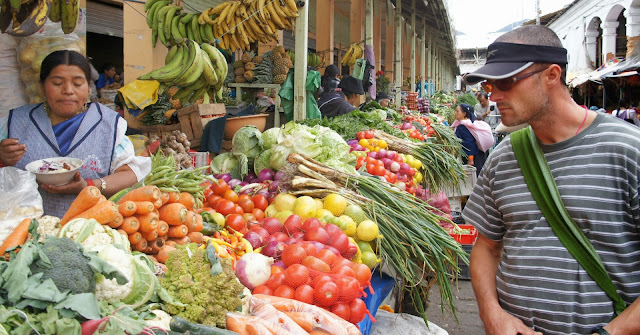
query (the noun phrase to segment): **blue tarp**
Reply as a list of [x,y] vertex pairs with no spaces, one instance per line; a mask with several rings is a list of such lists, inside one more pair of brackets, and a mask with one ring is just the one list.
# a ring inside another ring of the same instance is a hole
[[[395,281],[392,277],[374,270],[372,277],[371,282],[375,294],[371,294],[368,288],[365,291],[368,297],[362,298],[371,314],[375,317],[377,311],[379,307],[393,289],[395,285]],[[371,319],[366,315],[364,320],[357,324],[362,334],[367,335],[370,333],[373,323]]]

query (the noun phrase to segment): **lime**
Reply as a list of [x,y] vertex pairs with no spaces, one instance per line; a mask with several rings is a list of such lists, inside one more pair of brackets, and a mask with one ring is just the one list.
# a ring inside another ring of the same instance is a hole
[[353,236],[356,234],[357,224],[352,218],[346,215],[343,215],[339,217],[341,220],[345,222],[345,226],[343,230],[347,236]]
[[357,227],[357,231],[356,233],[359,240],[368,242],[373,240],[378,237],[379,233],[379,229],[376,223],[370,220],[363,220]]
[[368,251],[362,251],[361,254],[361,262],[366,265],[371,269],[373,269],[377,264],[380,260],[377,257],[375,253]]
[[324,208],[329,210],[334,216],[339,216],[343,214],[348,204],[347,200],[343,196],[338,194],[333,193],[325,197],[324,202]]
[[316,211],[314,217],[319,218],[324,218],[328,216],[333,218],[333,214],[328,210],[323,208],[324,209],[316,209]]
[[363,252],[367,251],[368,252],[374,252],[372,247],[370,243],[369,242],[361,241],[357,241],[357,244],[361,251]]
[[344,215],[348,216],[353,219],[356,223],[359,223],[367,219],[366,214],[363,209],[359,206],[355,204],[350,204],[345,208]]
[[293,211],[295,205],[296,197],[290,194],[284,193],[279,193],[275,198],[273,203],[278,211],[282,211],[286,210]]

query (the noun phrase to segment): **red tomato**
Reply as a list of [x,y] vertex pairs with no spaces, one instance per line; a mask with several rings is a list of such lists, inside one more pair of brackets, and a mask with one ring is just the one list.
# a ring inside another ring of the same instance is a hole
[[238,205],[244,210],[242,211],[246,213],[250,213],[252,212],[254,208],[254,204],[248,196],[247,194],[247,197],[242,199],[239,198],[238,201]]
[[376,160],[373,161],[373,164],[376,166],[380,166],[384,167],[384,162],[381,160],[376,159]]
[[355,278],[355,272],[350,266],[343,265],[336,267],[332,268],[331,273],[334,274],[338,274],[348,276],[354,278]]
[[332,264],[334,260],[335,260],[337,256],[335,253],[328,249],[322,249],[317,253],[316,257],[328,264]]
[[229,187],[227,183],[222,179],[218,179],[217,182],[217,184],[215,183],[212,184],[212,189],[214,194],[222,196],[223,195],[225,191],[229,190]]
[[360,131],[356,133],[356,138],[359,140],[363,138],[365,138],[365,133],[364,131]]
[[300,244],[305,251],[307,256],[315,256],[317,253],[318,252],[316,247],[313,244],[309,243],[302,243]]
[[348,304],[343,303],[340,303],[336,304],[330,308],[330,311],[343,319],[348,321],[350,317],[350,308]]
[[244,214],[244,212],[242,208],[241,206],[240,208],[240,206],[236,204],[235,207],[235,212],[236,214],[240,214],[240,215]]
[[254,214],[250,213],[243,213],[242,216],[248,223],[253,223],[258,221]]
[[367,309],[365,304],[363,300],[361,299],[355,299],[349,304],[350,310],[350,317],[349,322],[356,324],[363,320],[366,314]]
[[374,132],[372,130],[368,130],[364,132],[365,137],[366,139],[370,139],[374,138]]
[[318,304],[318,305],[326,307],[330,306],[334,304],[338,301],[339,295],[339,288],[334,282],[328,281],[318,284],[314,289],[314,296],[315,300]]
[[265,216],[264,211],[258,208],[254,208],[254,209],[252,212],[252,213],[257,221],[263,220]]
[[311,286],[315,288],[315,287],[319,286],[323,283],[326,282],[330,282],[333,280],[331,276],[324,274],[317,276],[312,280]]
[[238,202],[240,202],[242,200],[251,200],[251,197],[247,194],[239,194],[238,197]]
[[252,293],[254,294],[258,294],[273,295],[273,290],[267,286],[266,285],[262,285],[255,288],[254,289]]
[[310,304],[313,304],[314,298],[313,296],[314,292],[313,288],[309,285],[307,284],[303,284],[296,288],[294,298],[296,300]]
[[358,280],[361,286],[365,286],[369,285],[371,280],[372,274],[370,269],[365,264],[359,263],[352,263],[351,268],[354,270],[356,279]]
[[387,180],[389,183],[394,184],[397,180],[397,175],[395,173],[391,172],[388,175]]
[[205,198],[207,198],[207,199],[212,195],[214,194],[213,190],[211,185],[208,185],[205,189],[203,193]]
[[247,223],[245,219],[239,214],[231,214],[226,217],[225,224],[225,226],[233,230],[244,234],[247,230]]
[[335,281],[339,288],[339,295],[340,293],[339,299],[342,301],[350,301],[357,298],[361,297],[363,292],[360,287],[358,280],[352,277],[343,277]]
[[279,286],[284,285],[284,280],[285,276],[283,272],[279,272],[279,273],[272,274],[265,284],[266,285],[270,288],[274,290],[278,288]]
[[217,202],[215,209],[216,211],[224,216],[235,213],[235,204],[232,202],[228,200],[221,198],[222,199]]
[[286,285],[282,285],[275,289],[275,290],[273,295],[276,296],[290,299],[294,299],[295,295],[295,290],[292,288]]
[[263,211],[267,208],[269,204],[267,199],[264,195],[260,194],[256,194],[251,199],[254,204],[254,208],[257,208]]
[[291,266],[294,264],[301,264],[303,260],[307,257],[307,253],[303,246],[299,244],[292,244],[285,247],[281,255],[281,259],[286,266]]
[[221,196],[217,195],[212,193],[210,196],[206,197],[207,201],[207,204],[214,209],[217,203],[218,199],[221,199]]
[[329,273],[331,269],[329,265],[323,261],[313,256],[308,256],[303,260],[302,264],[309,268],[310,269],[326,273]]
[[270,268],[270,276],[275,275],[273,274],[279,273],[284,271],[284,268],[280,266],[274,265],[273,264]]
[[376,167],[373,163],[369,163],[366,165],[366,169],[368,173],[373,175],[374,170]]
[[285,276],[285,283],[292,288],[296,288],[301,285],[306,284],[310,276],[308,268],[300,264],[293,264],[287,267],[284,272]]
[[380,176],[384,176],[387,170],[386,170],[384,166],[375,166],[372,172],[373,175]]

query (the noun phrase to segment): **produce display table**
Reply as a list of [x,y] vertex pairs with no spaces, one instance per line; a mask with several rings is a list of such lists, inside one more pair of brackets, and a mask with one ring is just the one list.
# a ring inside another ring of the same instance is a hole
[[243,89],[253,90],[270,88],[271,89],[275,89],[276,91],[274,118],[274,127],[280,127],[280,112],[283,111],[281,105],[281,101],[280,97],[277,93],[280,89],[281,85],[277,84],[262,84],[240,83],[230,83],[226,86],[236,89],[236,100],[241,101],[242,97],[242,93]]

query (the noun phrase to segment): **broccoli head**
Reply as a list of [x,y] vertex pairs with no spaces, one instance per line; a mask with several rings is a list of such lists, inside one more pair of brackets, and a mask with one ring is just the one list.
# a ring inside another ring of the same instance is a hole
[[42,250],[49,260],[51,266],[40,261],[34,262],[30,267],[32,273],[43,273],[42,281],[50,278],[54,282],[59,291],[63,292],[69,290],[72,294],[87,293],[93,293],[96,288],[94,273],[89,264],[90,258],[84,255],[82,250],[72,239],[48,236],[42,246]]

